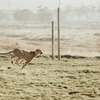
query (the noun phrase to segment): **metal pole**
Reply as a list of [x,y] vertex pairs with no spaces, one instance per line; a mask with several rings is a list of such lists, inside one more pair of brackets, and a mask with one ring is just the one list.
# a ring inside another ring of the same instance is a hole
[[60,0],[59,0],[59,4],[58,11],[58,60],[61,60],[60,49]]
[[51,22],[52,28],[52,58],[54,61],[54,21]]

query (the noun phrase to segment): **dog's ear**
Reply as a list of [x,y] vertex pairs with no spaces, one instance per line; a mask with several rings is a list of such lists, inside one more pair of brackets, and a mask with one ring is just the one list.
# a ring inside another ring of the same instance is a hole
[[36,49],[35,51],[40,51],[40,49]]

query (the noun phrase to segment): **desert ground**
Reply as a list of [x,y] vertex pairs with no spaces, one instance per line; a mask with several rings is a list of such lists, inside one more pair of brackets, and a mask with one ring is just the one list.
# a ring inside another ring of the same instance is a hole
[[[33,50],[37,48],[38,48],[42,49],[45,54],[51,54],[51,29],[49,26],[48,28],[32,27],[16,26],[7,26],[5,27],[0,27],[0,52],[6,52],[13,49],[14,48],[18,48],[26,50]],[[73,55],[90,56],[100,56],[100,41],[99,43],[100,37],[100,29],[92,29],[94,28],[88,29],[71,29],[61,28],[61,54],[64,55],[68,54]],[[55,34],[54,32],[55,40],[55,54],[57,54],[57,29],[55,29]]]
[[33,59],[31,63],[24,68],[22,71],[21,66],[22,65],[19,66],[14,64],[14,65],[11,64],[9,60],[9,57],[1,56],[0,57],[0,100],[100,100],[100,59],[98,58],[76,58],[78,59],[72,58],[62,58],[61,62],[60,60],[59,62],[56,58],[53,62],[50,57],[41,57]]
[[[8,52],[9,51],[15,48],[18,48],[30,51],[31,50],[35,50],[33,49],[40,48],[43,52],[43,56],[33,59],[32,62],[23,69],[24,70],[21,69],[22,65],[19,66],[15,64],[11,64],[9,60],[10,60],[8,55],[0,55],[0,100],[100,100],[100,42],[99,44],[100,36],[100,30],[94,30],[90,29],[87,31],[83,29],[84,30],[63,30],[61,35],[61,54],[64,55],[72,55],[72,57],[66,56],[59,61],[58,62],[57,58],[53,61],[49,56],[51,53],[51,29],[41,29],[13,27],[0,27],[0,53]],[[55,32],[55,53],[57,56],[57,32]]]

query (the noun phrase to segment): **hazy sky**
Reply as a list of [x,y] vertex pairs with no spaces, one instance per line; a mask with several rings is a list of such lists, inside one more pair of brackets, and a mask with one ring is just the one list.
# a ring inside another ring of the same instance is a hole
[[[34,9],[40,6],[45,6],[49,8],[56,8],[58,3],[58,0],[0,0],[0,9],[26,9],[24,8]],[[100,6],[100,0],[61,0],[61,7],[70,6],[77,6],[75,7],[84,5],[89,6]]]

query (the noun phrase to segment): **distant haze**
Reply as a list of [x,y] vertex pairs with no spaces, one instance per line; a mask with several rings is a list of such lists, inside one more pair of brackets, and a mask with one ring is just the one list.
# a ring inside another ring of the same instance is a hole
[[[45,6],[52,9],[53,7],[53,9],[57,7],[58,3],[58,0],[0,0],[0,9],[35,9],[40,6]],[[99,7],[100,5],[100,0],[61,0],[61,7],[65,8],[63,7],[68,6],[70,6],[74,7],[81,6],[90,6]]]
[[[56,22],[57,21],[56,17],[57,13],[56,7],[57,9],[59,0],[0,0],[0,25],[2,24],[6,25],[7,24],[26,24],[24,25],[31,24],[35,24],[33,25],[40,24],[44,25],[43,24],[49,25],[52,19],[53,20]],[[61,22],[64,27],[86,27],[99,28],[100,24],[100,0],[60,0],[61,12]]]

